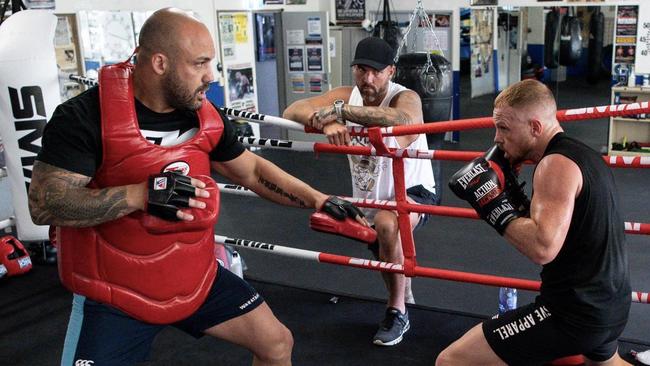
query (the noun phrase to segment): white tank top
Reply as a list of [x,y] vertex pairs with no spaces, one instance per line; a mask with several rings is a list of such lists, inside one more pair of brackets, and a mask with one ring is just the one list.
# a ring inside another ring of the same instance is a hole
[[[348,155],[352,181],[353,197],[360,198],[382,200],[393,200],[395,195],[394,190],[392,159],[387,157],[372,156]],[[408,158],[404,159],[405,183],[407,189],[420,184],[431,192],[435,194],[435,183],[433,175],[431,161],[424,159],[416,159]],[[383,137],[383,143],[390,148],[409,148],[421,150],[429,150],[425,134],[421,134],[408,146],[400,147],[395,136]],[[393,97],[408,88],[389,81],[388,92],[379,107],[388,107]],[[348,105],[363,106],[363,101],[359,89],[355,86],[350,96]],[[371,146],[367,137],[352,137],[352,145]],[[373,221],[377,209],[362,209],[368,220]],[[347,126],[358,126],[360,125],[347,121]]]

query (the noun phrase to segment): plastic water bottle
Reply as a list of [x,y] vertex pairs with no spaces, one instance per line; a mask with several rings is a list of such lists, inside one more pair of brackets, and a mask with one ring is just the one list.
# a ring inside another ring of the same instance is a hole
[[499,314],[502,314],[506,312],[517,308],[517,289],[513,288],[507,288],[501,287],[499,290]]
[[239,277],[243,279],[243,266],[242,259],[238,252],[236,250],[232,250],[231,255],[231,259],[230,270]]

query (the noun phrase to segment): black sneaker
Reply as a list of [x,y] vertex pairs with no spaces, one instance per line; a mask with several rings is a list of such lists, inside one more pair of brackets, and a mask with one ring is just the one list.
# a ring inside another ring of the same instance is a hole
[[400,343],[403,338],[403,334],[409,330],[410,324],[408,317],[408,312],[403,314],[397,308],[389,307],[386,311],[386,315],[373,339],[373,344],[381,346],[391,346]]

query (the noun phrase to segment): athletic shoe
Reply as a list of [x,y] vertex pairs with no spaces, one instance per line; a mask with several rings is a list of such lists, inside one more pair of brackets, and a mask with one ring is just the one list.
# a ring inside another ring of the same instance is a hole
[[408,317],[408,312],[403,314],[397,308],[389,307],[386,311],[386,315],[373,339],[373,344],[381,346],[392,346],[401,342],[405,333],[410,329],[410,323]]

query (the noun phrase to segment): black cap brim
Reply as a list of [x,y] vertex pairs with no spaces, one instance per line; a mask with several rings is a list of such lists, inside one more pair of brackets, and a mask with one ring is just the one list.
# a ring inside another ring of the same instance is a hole
[[366,59],[355,59],[351,64],[351,66],[358,65],[362,65],[369,66],[377,70],[382,70],[386,68],[390,64],[385,64],[377,62],[377,61]]

